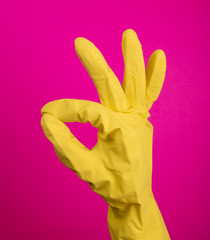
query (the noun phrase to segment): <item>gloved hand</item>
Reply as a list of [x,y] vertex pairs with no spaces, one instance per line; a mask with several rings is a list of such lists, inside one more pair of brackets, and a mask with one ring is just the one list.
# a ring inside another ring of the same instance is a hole
[[[97,48],[85,38],[76,38],[75,43],[76,52],[93,81],[98,91],[101,103],[92,102],[87,100],[69,99],[57,100],[46,104],[41,111],[42,115],[41,124],[46,137],[52,142],[56,153],[61,162],[77,174],[83,180],[87,182],[94,192],[98,193],[109,205],[108,216],[108,224],[112,239],[118,240],[123,239],[129,240],[146,239],[170,239],[153,195],[151,183],[152,175],[152,145],[153,127],[148,120],[149,110],[154,102],[158,97],[164,81],[166,64],[164,51],[156,50],[150,57],[146,71],[144,63],[141,45],[135,32],[130,29],[123,33],[122,47],[125,64],[125,72],[122,86]],[[64,122],[89,122],[98,129],[98,142],[90,151],[76,139]]]

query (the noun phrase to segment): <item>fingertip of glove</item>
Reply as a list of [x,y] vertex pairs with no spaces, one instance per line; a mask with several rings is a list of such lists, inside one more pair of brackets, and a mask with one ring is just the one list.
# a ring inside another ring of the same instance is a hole
[[82,37],[77,37],[79,38],[76,38],[74,42],[76,48],[79,44],[80,44],[83,39]]
[[41,125],[43,128],[44,117],[43,115],[41,118]]
[[157,49],[153,54],[157,57],[161,59],[166,59],[166,57],[165,52],[161,49]]
[[123,34],[123,38],[128,37],[137,37],[137,36],[136,32],[132,29],[128,29],[124,31]]
[[42,129],[44,130],[45,128],[46,123],[45,125],[46,122],[45,119],[46,121],[46,116],[44,114],[41,118],[41,121],[40,121]]
[[48,129],[55,129],[55,127],[53,126],[60,124],[60,121],[59,121],[52,115],[48,113],[46,113],[42,116],[41,120],[41,124],[42,128],[50,130]]
[[163,68],[165,72],[166,70],[166,56],[164,51],[160,49],[159,49],[157,50],[156,50],[158,57],[162,67],[162,70]]
[[85,39],[87,38],[81,37],[79,37],[75,39],[74,43],[75,45],[75,49],[77,53],[81,48],[84,49],[84,45],[86,47],[88,46],[86,45],[90,43],[89,40]]
[[52,113],[54,108],[55,108],[57,102],[59,102],[59,100],[53,100],[55,101],[47,102],[41,109],[41,114],[43,115],[47,113]]
[[46,123],[46,121],[50,119],[50,114],[44,114],[41,118],[41,124],[43,127],[44,123]]
[[46,137],[50,140],[50,139],[52,135],[52,134],[50,130],[50,125],[53,125],[51,120],[52,116],[49,115],[51,114],[44,114],[41,119],[41,126],[43,130]]
[[148,63],[150,62],[153,63],[151,62],[155,63],[153,62],[159,63],[159,67],[162,67],[160,68],[166,70],[166,56],[164,51],[160,49],[158,49],[154,51],[151,56]]
[[41,109],[41,115],[43,116],[46,112],[46,105],[44,105]]

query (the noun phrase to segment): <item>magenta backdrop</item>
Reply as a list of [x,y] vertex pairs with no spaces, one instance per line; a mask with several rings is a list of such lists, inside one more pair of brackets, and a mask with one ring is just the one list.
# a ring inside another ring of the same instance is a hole
[[[0,204],[0,240],[25,240],[62,240],[77,239],[106,240],[110,239],[107,223],[107,204],[89,188],[88,184],[79,179],[75,174],[62,165],[56,156],[53,147],[44,135],[40,123],[41,116],[40,111],[44,104],[55,99],[74,98],[100,101],[95,86],[80,62],[74,50],[74,39],[80,36],[88,38],[99,48],[122,83],[124,67],[121,49],[121,38],[124,30],[131,28],[136,31],[142,43],[146,62],[153,51],[160,48],[165,51],[167,59],[167,73],[161,96],[151,110],[151,121],[154,127],[153,191],[172,239],[183,240],[189,239],[204,240],[210,239],[209,150],[209,88],[210,84],[209,63],[210,50],[209,17],[209,1],[148,1],[73,1],[22,1],[2,0],[0,4],[0,51],[1,127]],[[90,148],[97,142],[97,131],[89,125],[72,123],[70,127],[79,140]]]

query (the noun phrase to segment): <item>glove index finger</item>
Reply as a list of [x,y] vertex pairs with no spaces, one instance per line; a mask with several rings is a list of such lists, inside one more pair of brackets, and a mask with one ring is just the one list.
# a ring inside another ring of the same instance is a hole
[[112,121],[111,117],[111,113],[112,111],[108,109],[99,103],[86,100],[72,99],[59,99],[61,100],[57,100],[47,103],[41,110],[42,116],[46,113],[48,113],[54,116],[58,119],[63,122],[78,122],[85,123],[90,122],[91,125],[95,127],[100,131],[103,133],[108,133],[110,130],[110,121]]

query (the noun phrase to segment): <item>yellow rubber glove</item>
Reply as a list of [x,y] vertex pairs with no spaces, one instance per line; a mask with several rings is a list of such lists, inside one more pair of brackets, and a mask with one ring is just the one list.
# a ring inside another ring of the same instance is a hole
[[[123,33],[122,47],[125,64],[125,72],[122,86],[113,72],[107,64],[99,50],[85,38],[76,38],[75,43],[76,51],[81,61],[91,77],[98,91],[101,104],[87,100],[69,99],[57,100],[46,104],[41,111],[42,115],[41,124],[46,136],[53,144],[56,153],[61,162],[77,174],[83,180],[87,182],[94,192],[98,193],[109,205],[108,216],[108,226],[113,240],[132,240],[143,239],[148,240],[170,239],[163,220],[153,195],[151,183],[152,175],[152,145],[153,127],[148,120],[149,114],[148,112],[153,103],[158,97],[164,81],[166,65],[165,54],[160,50],[155,51],[150,57],[146,72],[143,58],[142,47],[135,32],[130,29]],[[64,122],[89,122],[98,129],[98,142],[90,151],[76,139]]]

